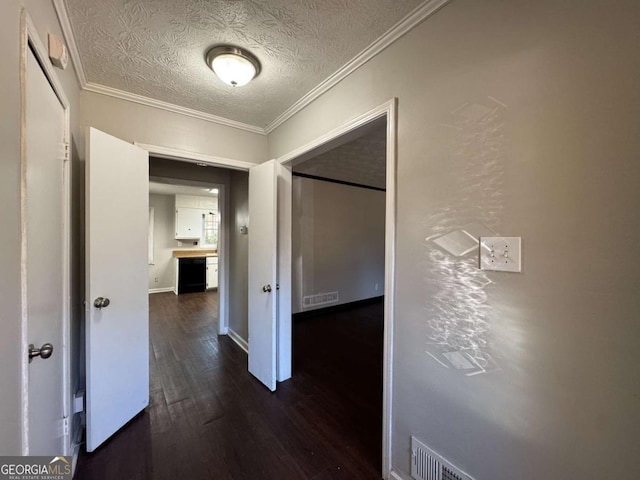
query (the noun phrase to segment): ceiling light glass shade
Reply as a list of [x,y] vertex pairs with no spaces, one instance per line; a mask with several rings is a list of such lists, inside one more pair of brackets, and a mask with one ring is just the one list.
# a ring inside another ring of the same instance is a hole
[[245,50],[231,46],[217,46],[208,51],[206,58],[207,63],[217,76],[225,83],[233,87],[247,85],[260,71],[260,64],[256,57]]

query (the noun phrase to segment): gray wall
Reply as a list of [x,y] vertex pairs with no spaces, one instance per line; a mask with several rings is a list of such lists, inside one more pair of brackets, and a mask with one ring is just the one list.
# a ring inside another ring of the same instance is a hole
[[[41,39],[46,45],[47,33],[62,35],[52,3],[39,0],[6,0],[0,3],[0,35],[3,67],[0,71],[0,109],[3,119],[0,131],[0,203],[2,207],[2,228],[0,232],[0,303],[0,323],[1,327],[0,344],[0,384],[4,386],[0,391],[0,455],[13,455],[21,453],[22,438],[21,429],[22,394],[21,389],[22,347],[20,265],[20,92],[19,68],[20,10],[23,6],[30,15]],[[74,252],[79,251],[80,227],[80,214],[77,206],[80,201],[80,192],[78,188],[79,156],[84,144],[79,133],[76,111],[78,104],[79,90],[72,65],[65,71],[56,70],[71,107],[73,195],[74,201],[72,247]],[[79,288],[81,276],[80,256],[74,254],[72,268],[72,299],[71,346],[72,356],[78,358],[81,346],[80,317],[82,311]],[[72,393],[76,390],[80,381],[78,368],[72,370]],[[79,427],[79,418],[75,417],[72,424],[73,432]]]
[[231,184],[230,191],[230,210],[231,214],[228,218],[229,238],[230,242],[229,273],[229,289],[230,293],[229,318],[229,328],[245,340],[248,340],[248,234],[240,234],[240,227],[248,224],[248,172],[230,171]]
[[81,95],[80,115],[82,126],[92,126],[124,140],[174,148],[182,150],[255,163],[259,163],[266,160],[267,136],[237,129],[143,105],[91,92],[83,91]]
[[298,177],[293,177],[292,226],[292,313],[302,312],[302,296],[338,291],[340,300],[332,306],[384,295],[384,262],[385,192]]
[[230,181],[230,170],[214,167],[201,167],[196,164],[173,160],[160,158],[150,157],[149,166],[149,173],[150,177],[161,177],[165,178],[214,183],[228,185]]
[[[398,98],[397,233],[393,390],[393,467],[409,479],[409,438],[412,433],[479,480],[538,480],[544,478],[640,478],[640,382],[640,255],[636,254],[640,238],[640,135],[640,97],[637,84],[640,77],[640,3],[633,1],[590,0],[586,2],[455,0],[274,131],[269,138],[269,158],[277,158],[394,96]],[[463,228],[477,229],[481,227],[523,238],[524,266],[520,275],[477,271],[475,255],[454,258],[430,239]],[[460,353],[476,360],[485,371],[456,369],[444,356]]]
[[3,113],[3,126],[0,130],[0,202],[3,206],[2,211],[2,221],[3,227],[0,231],[0,240],[2,247],[0,251],[0,303],[3,307],[0,311],[0,322],[3,331],[0,337],[0,357],[2,364],[0,371],[0,383],[5,386],[0,391],[0,455],[21,454],[21,394],[19,386],[21,382],[21,350],[20,255],[20,105],[19,62],[19,5],[17,1],[0,3],[0,36],[5,68],[0,69],[0,109]]
[[[175,195],[169,195],[151,194],[149,197],[149,206],[154,208],[154,264],[149,266],[148,289],[171,288],[175,287],[175,264],[173,255],[173,251],[177,248],[177,243],[175,239]],[[157,277],[158,281],[154,281]]]

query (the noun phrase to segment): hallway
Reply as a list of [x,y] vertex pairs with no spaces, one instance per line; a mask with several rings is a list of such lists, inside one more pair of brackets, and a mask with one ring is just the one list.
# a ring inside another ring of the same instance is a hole
[[307,318],[294,324],[294,374],[291,380],[278,385],[278,390],[272,394],[246,371],[247,356],[231,339],[217,336],[215,322],[210,313],[217,311],[217,292],[176,296],[168,293],[150,295],[150,406],[93,454],[81,453],[75,478],[80,480],[161,479],[380,479],[382,384],[382,303],[367,305],[354,310]]

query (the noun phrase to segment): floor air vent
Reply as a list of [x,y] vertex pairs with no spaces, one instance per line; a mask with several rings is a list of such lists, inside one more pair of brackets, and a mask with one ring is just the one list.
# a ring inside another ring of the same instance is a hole
[[303,308],[308,308],[326,304],[334,303],[339,301],[339,296],[338,292],[330,292],[326,293],[322,293],[303,297]]
[[411,465],[411,474],[413,479],[420,480],[473,480],[473,478],[466,474],[428,447],[414,437],[411,437],[411,450],[412,454]]

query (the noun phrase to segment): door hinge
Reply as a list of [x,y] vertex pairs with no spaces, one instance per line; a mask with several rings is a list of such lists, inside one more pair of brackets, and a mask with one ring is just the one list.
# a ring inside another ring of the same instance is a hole
[[65,417],[61,419],[60,424],[60,434],[63,436],[68,436],[69,434],[69,417]]
[[64,161],[69,161],[70,159],[70,147],[69,143],[65,143],[63,144],[64,152]]

